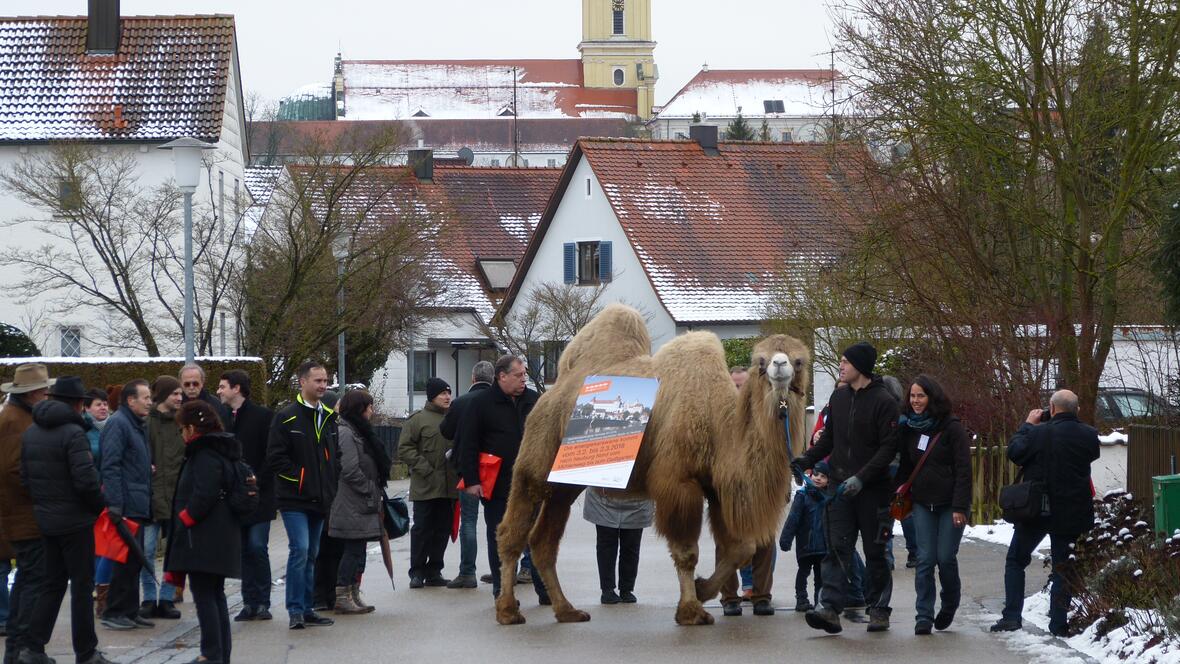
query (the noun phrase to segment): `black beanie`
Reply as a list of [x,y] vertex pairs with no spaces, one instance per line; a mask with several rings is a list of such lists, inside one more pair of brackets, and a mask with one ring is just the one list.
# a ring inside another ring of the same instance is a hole
[[428,380],[426,386],[426,396],[428,401],[432,401],[440,394],[445,391],[450,393],[451,389],[445,381],[439,378],[435,377]]
[[877,351],[869,342],[859,342],[850,346],[842,352],[843,357],[847,359],[857,371],[867,378],[872,378],[874,367],[877,357]]

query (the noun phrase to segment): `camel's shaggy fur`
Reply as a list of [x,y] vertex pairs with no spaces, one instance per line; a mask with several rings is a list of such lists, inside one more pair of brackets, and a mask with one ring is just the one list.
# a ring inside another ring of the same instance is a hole
[[[684,334],[667,343],[654,357],[649,355],[650,339],[640,313],[621,305],[610,305],[573,339],[562,356],[558,382],[542,396],[529,417],[514,471],[507,512],[497,532],[503,582],[496,606],[500,624],[524,623],[512,591],[517,562],[527,542],[531,548],[534,565],[548,590],[558,622],[588,621],[589,615],[573,607],[561,590],[555,567],[557,551],[573,503],[584,487],[546,482],[567,422],[586,375],[656,376],[661,380],[656,402],[626,494],[650,497],[656,504],[655,527],[667,539],[682,590],[675,618],[679,624],[710,624],[714,619],[700,604],[717,593],[723,580],[752,555],[756,545],[771,542],[788,498],[790,482],[782,405],[787,404],[793,442],[804,440],[803,396],[807,389],[809,357],[805,345],[783,334],[763,340],[754,349],[751,377],[740,394],[733,388],[719,339],[707,331]],[[708,579],[694,580],[705,501],[709,503],[710,526],[718,548],[717,567]]]

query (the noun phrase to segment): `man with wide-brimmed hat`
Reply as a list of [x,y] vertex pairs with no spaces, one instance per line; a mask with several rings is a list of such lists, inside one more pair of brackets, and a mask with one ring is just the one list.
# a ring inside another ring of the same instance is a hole
[[33,423],[33,407],[45,400],[49,389],[54,384],[44,364],[25,364],[17,367],[12,382],[0,383],[0,391],[8,395],[0,414],[0,538],[14,547],[17,564],[16,580],[11,589],[4,662],[15,662],[21,650],[27,647],[29,622],[34,601],[42,592],[45,579],[43,568],[44,551],[41,540],[41,533],[35,521],[31,496],[20,482],[21,436]]
[[89,424],[82,417],[86,392],[80,378],[66,375],[48,390],[48,398],[33,409],[33,425],[22,434],[21,480],[33,499],[36,522],[43,536],[45,580],[42,591],[34,602],[24,651],[19,655],[18,664],[47,664],[52,661],[44,651],[51,637],[67,588],[71,591],[71,627],[75,661],[81,664],[112,664],[98,649],[92,596],[94,575],[94,523],[105,505],[86,433]]

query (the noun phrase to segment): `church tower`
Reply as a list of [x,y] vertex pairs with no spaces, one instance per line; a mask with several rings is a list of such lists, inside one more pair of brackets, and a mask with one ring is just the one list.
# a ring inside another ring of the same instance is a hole
[[587,88],[624,88],[637,90],[637,105],[640,118],[644,120],[650,119],[655,101],[655,88],[658,72],[654,59],[656,42],[652,41],[651,0],[583,0],[583,38],[579,46],[583,67],[584,83]]

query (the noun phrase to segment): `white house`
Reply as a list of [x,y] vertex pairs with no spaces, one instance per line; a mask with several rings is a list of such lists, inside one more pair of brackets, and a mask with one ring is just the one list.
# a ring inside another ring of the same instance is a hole
[[806,278],[836,255],[838,248],[860,225],[862,202],[840,170],[853,163],[853,146],[797,143],[718,143],[715,126],[694,126],[692,140],[583,139],[576,142],[557,189],[537,227],[498,314],[508,319],[527,293],[547,282],[604,288],[604,302],[625,302],[646,314],[654,350],[678,334],[695,329],[709,329],[723,338],[758,336],[770,304],[792,280]]
[[[61,144],[95,145],[102,154],[124,153],[134,157],[140,187],[149,189],[171,180],[175,171],[170,153],[155,148],[176,138],[193,137],[216,145],[197,191],[195,205],[227,218],[245,195],[244,170],[248,157],[235,23],[233,16],[120,17],[118,0],[91,1],[89,16],[0,18],[0,64],[5,72],[0,91],[0,170],[9,172],[24,160],[41,156]],[[128,349],[112,349],[108,334],[111,311],[68,304],[75,294],[58,290],[38,293],[26,302],[11,286],[25,277],[22,268],[0,265],[0,319],[28,332],[45,355],[85,356],[135,353]],[[0,224],[5,225],[3,252],[28,252],[47,244],[60,247],[64,241],[37,230],[37,222],[50,219],[49,212],[32,208],[7,189],[0,189]],[[224,322],[230,334],[213,345],[217,354],[238,355],[233,318]],[[170,339],[160,350],[165,353],[179,351]],[[115,289],[100,275],[99,288]]]
[[726,127],[740,115],[758,135],[765,121],[770,141],[799,142],[825,141],[833,112],[840,110],[832,104],[848,96],[838,71],[827,69],[718,70],[706,66],[668,101],[648,123],[653,139],[687,139],[694,121],[719,125],[723,135]]

